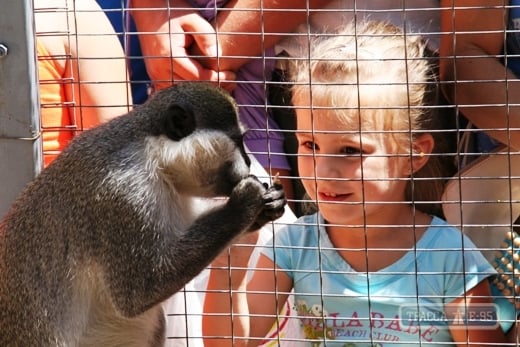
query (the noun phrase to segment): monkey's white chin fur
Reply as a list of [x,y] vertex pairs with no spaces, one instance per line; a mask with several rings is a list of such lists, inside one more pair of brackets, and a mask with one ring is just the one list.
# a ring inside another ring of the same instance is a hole
[[248,175],[250,170],[236,144],[221,131],[213,130],[200,130],[194,132],[190,137],[177,142],[171,140],[164,136],[148,138],[146,150],[149,172],[154,178],[165,180],[177,193],[184,194],[188,192],[190,196],[207,197],[215,197],[215,192],[219,191],[218,186],[224,183],[217,179],[222,169],[222,163],[231,163],[232,167],[228,170],[236,176],[232,178],[237,182]]

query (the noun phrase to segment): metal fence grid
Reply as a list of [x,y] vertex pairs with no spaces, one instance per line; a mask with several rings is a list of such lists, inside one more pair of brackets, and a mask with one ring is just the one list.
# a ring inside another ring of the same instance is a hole
[[[42,135],[40,111],[50,107],[66,107],[79,108],[81,98],[78,94],[69,104],[46,104],[40,102],[38,86],[47,82],[38,78],[37,68],[38,60],[35,41],[39,37],[57,35],[78,42],[74,30],[75,7],[72,0],[54,1],[58,5],[40,7],[37,0],[7,1],[0,12],[0,162],[0,215],[4,214],[24,185],[40,172],[43,166]],[[520,213],[519,190],[520,164],[517,151],[506,144],[488,154],[468,145],[466,134],[484,133],[492,128],[471,128],[454,116],[454,127],[440,131],[440,139],[454,138],[455,147],[451,151],[435,155],[448,157],[459,169],[452,175],[438,178],[447,181],[444,193],[435,203],[441,206],[444,217],[470,237],[499,272],[494,284],[513,303],[520,290],[518,282],[518,217]],[[249,131],[275,136],[283,134],[292,173],[287,176],[293,184],[291,202],[294,212],[290,211],[280,220],[264,228],[250,264],[251,271],[257,258],[269,246],[260,246],[288,224],[308,225],[303,221],[294,222],[296,217],[306,213],[305,208],[316,202],[304,195],[296,167],[298,154],[295,148],[294,112],[287,89],[291,84],[284,79],[285,70],[292,59],[309,59],[308,40],[315,32],[323,35],[325,30],[353,18],[392,19],[396,22],[406,21],[409,33],[415,31],[414,25],[421,25],[432,50],[437,51],[442,37],[437,1],[425,1],[420,5],[404,0],[385,3],[363,4],[359,1],[333,1],[327,9],[319,11],[304,9],[310,15],[299,31],[289,34],[277,33],[286,37],[276,45],[276,54],[263,54],[253,57],[264,68],[271,64],[276,65],[274,78],[259,80],[236,80],[237,85],[254,86],[263,93],[263,104],[241,104],[239,107],[272,112],[283,129],[250,127]],[[266,346],[329,346],[340,333],[349,334],[358,341],[342,341],[342,346],[370,345],[375,346],[419,345],[419,342],[407,344],[399,341],[400,335],[393,332],[416,328],[398,324],[370,309],[367,317],[351,316],[336,320],[330,307],[306,307],[304,302],[290,301],[288,305],[280,305],[280,311]],[[209,272],[209,268],[164,304],[168,323],[167,346],[202,346],[203,303]],[[484,85],[488,83],[502,84],[509,83],[505,102],[474,104],[454,104],[449,102],[441,107],[450,115],[472,108],[485,107],[490,115],[507,108],[512,119],[498,130],[511,138],[517,130],[513,125],[514,109],[518,107],[515,92],[517,79],[506,73],[504,67],[503,78],[491,80],[471,80],[462,82]],[[104,15],[121,18],[122,27],[114,28],[122,43],[126,43],[127,68],[139,57],[129,46],[140,35],[130,24],[129,12],[117,10],[122,1],[112,1]],[[61,12],[70,15],[70,31],[56,32],[38,31],[34,24],[34,13]],[[268,165],[264,168],[258,163],[254,163],[254,170],[263,180],[270,180],[270,171],[277,172],[274,159],[282,153],[268,150],[252,151],[253,156],[266,157]],[[322,244],[306,252],[317,251],[319,261],[314,275],[319,279],[324,275],[320,255],[338,249]],[[120,81],[120,87],[130,94],[130,88],[144,87],[149,92],[152,84],[139,79]],[[381,299],[415,303],[420,299],[389,293]],[[78,111],[75,125],[50,131],[82,131],[81,111]],[[516,56],[503,51],[496,59],[512,66]],[[513,0],[496,7],[507,13],[518,10]],[[422,343],[427,343],[432,331],[418,329],[414,334],[423,336]],[[518,31],[518,27],[511,26],[501,33],[505,39]],[[67,52],[64,56],[46,56],[47,60],[77,59]],[[60,82],[74,84],[104,82],[75,80],[69,78]],[[470,165],[462,168],[462,158],[477,157]],[[320,300],[340,295],[328,293],[323,289]],[[311,99],[309,108],[316,112],[324,105],[314,105]],[[133,106],[130,102],[124,105],[108,105],[129,109]],[[209,7],[205,13],[218,13],[217,7]],[[301,321],[295,318],[296,311],[305,316]],[[224,338],[240,341],[241,337],[232,335]],[[353,274],[338,269],[339,275],[348,276]],[[444,57],[439,59],[465,59],[457,56]],[[387,325],[387,330],[376,329],[379,325]],[[319,228],[322,220],[310,225]],[[349,323],[359,328],[346,329]],[[481,5],[476,10],[489,8]],[[368,282],[373,278],[366,273]],[[267,269],[274,274],[277,269]],[[461,326],[468,328],[465,320]],[[259,12],[268,10],[259,7]],[[405,272],[398,276],[411,275]]]

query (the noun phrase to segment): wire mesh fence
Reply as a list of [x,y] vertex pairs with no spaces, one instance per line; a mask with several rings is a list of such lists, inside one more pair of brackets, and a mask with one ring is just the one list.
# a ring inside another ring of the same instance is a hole
[[289,199],[285,216],[261,229],[257,243],[241,241],[163,304],[167,321],[166,346],[238,346],[245,342],[268,346],[323,346],[516,345],[516,321],[520,283],[518,220],[520,215],[518,81],[520,1],[407,1],[314,1],[280,4],[276,1],[194,1],[164,5],[163,1],[125,0],[108,1],[30,0],[6,4],[0,15],[0,43],[10,51],[0,58],[0,175],[0,214],[4,214],[23,185],[53,161],[77,134],[128,112],[165,86],[196,78],[226,88],[237,101],[254,174],[267,183],[279,177]]

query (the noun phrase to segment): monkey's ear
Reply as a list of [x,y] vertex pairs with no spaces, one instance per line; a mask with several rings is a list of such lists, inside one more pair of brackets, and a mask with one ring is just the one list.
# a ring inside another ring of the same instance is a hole
[[180,105],[177,104],[170,107],[165,117],[164,122],[164,130],[166,135],[174,141],[178,141],[185,137],[189,135],[195,130],[196,126],[195,119],[192,111]]

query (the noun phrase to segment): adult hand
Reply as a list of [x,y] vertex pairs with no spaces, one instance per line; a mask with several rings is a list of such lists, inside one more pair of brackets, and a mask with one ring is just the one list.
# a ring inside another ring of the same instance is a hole
[[[214,57],[220,52],[215,29],[195,10],[188,3],[181,0],[175,0],[175,8],[164,9],[164,1],[146,0],[132,0],[133,17],[140,34],[139,38],[148,74],[156,90],[167,87],[178,81],[192,80],[207,81],[219,84],[226,89],[232,89],[235,76],[233,71],[219,71],[205,67],[198,61],[199,56],[190,55],[190,51],[199,51],[203,56]],[[193,46],[197,46],[198,50],[193,50]]]

